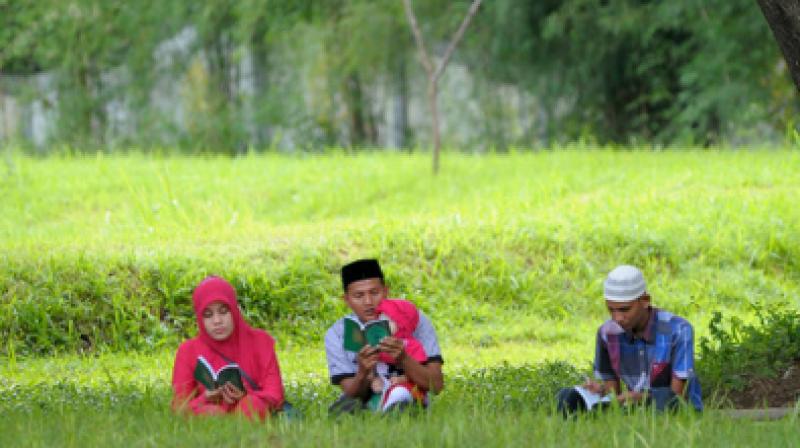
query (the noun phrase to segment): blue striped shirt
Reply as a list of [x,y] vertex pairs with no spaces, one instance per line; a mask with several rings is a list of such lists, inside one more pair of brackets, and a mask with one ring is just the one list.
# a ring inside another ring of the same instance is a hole
[[652,306],[649,310],[650,316],[642,338],[638,338],[627,332],[613,320],[609,319],[598,329],[594,365],[594,375],[601,380],[621,380],[629,390],[639,392],[661,387],[669,388],[673,377],[687,381],[686,398],[696,409],[701,410],[703,406],[700,386],[694,371],[693,329],[690,323],[683,318]]

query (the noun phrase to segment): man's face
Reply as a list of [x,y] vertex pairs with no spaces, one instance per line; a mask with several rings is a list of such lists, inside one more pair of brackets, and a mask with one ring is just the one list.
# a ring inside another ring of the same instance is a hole
[[350,308],[362,322],[377,319],[376,309],[380,302],[388,296],[388,288],[385,286],[380,278],[370,278],[353,282],[348,285],[344,295],[344,300]]
[[625,302],[613,301],[607,300],[606,304],[612,319],[626,331],[638,330],[642,330],[649,317],[648,311],[649,303],[649,297],[644,295],[633,301]]

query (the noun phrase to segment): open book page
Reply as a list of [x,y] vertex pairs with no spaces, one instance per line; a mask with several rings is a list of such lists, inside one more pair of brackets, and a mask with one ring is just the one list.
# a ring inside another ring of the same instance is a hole
[[216,383],[218,387],[223,385],[228,382],[240,390],[245,390],[240,371],[240,369],[237,364],[228,364],[220,369],[217,373]]
[[363,325],[353,319],[345,318],[344,323],[344,349],[353,352],[357,352],[365,345],[377,346],[382,339],[391,334],[388,321],[380,319],[368,322]]
[[366,338],[362,329],[360,323],[350,318],[346,317],[344,320],[344,349],[353,352],[358,352],[366,343]]
[[228,364],[215,371],[209,362],[201,354],[198,358],[194,373],[195,379],[202,384],[209,390],[214,390],[227,382],[231,383],[239,389],[244,391],[244,388],[238,364],[232,363]]
[[376,320],[365,325],[364,332],[367,343],[373,346],[377,346],[383,338],[391,335],[389,323],[387,320]]
[[208,362],[203,356],[199,356],[194,371],[194,378],[208,390],[214,390],[216,387],[216,374],[214,370]]
[[593,407],[599,403],[607,403],[611,402],[612,396],[610,393],[604,396],[602,396],[587,389],[581,386],[575,386],[575,390],[582,396],[586,405],[587,410],[591,410]]

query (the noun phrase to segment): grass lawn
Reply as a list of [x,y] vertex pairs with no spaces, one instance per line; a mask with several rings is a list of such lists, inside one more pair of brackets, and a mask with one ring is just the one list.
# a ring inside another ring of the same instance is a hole
[[[446,154],[441,176],[431,177],[427,154],[373,153],[296,156],[254,155],[238,158],[155,157],[140,154],[36,159],[18,156],[0,179],[0,389],[8,398],[0,406],[9,417],[0,424],[0,445],[230,445],[352,445],[357,439],[380,445],[564,445],[615,446],[796,445],[795,417],[778,422],[739,422],[713,411],[697,416],[612,415],[568,425],[548,415],[542,404],[548,366],[559,380],[571,380],[591,362],[596,327],[607,317],[601,295],[603,275],[620,262],[642,266],[655,303],[690,319],[701,339],[714,312],[754,320],[753,306],[798,305],[800,152],[785,150],[721,151],[602,151],[585,149],[481,156]],[[350,259],[367,256],[380,257],[394,295],[413,300],[434,320],[443,348],[448,386],[425,417],[390,419],[360,418],[334,423],[321,416],[335,392],[327,383],[321,337],[326,327],[345,310],[339,298],[338,267]],[[193,286],[208,273],[219,273],[235,283],[248,320],[274,333],[289,396],[307,412],[306,421],[254,425],[234,419],[186,420],[166,415],[167,386],[176,343],[195,332],[189,297]],[[559,370],[559,360],[575,367]]]

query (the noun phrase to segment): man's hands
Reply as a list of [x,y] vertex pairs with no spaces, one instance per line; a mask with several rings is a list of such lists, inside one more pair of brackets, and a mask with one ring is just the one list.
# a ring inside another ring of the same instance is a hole
[[341,380],[340,385],[344,393],[348,396],[366,399],[371,392],[371,380],[374,376],[375,367],[378,362],[378,358],[379,352],[377,348],[366,345],[356,354],[356,359],[358,367],[355,377],[345,378]]
[[227,382],[222,386],[214,390],[206,390],[205,394],[206,402],[213,404],[219,404],[222,402],[229,405],[234,405],[246,395],[246,392],[239,389],[231,383]]
[[599,382],[591,380],[587,377],[586,380],[582,387],[596,394],[605,395],[606,391],[606,388],[604,383]]
[[646,392],[641,392],[627,391],[615,396],[620,405],[626,404],[630,404],[642,402],[646,397]]
[[367,345],[365,345],[357,354],[357,359],[359,371],[368,372],[372,372],[377,364],[379,351],[377,348]]
[[607,382],[599,382],[586,378],[586,382],[581,386],[592,392],[600,395],[604,395],[610,392],[618,394],[614,397],[621,405],[641,402],[647,397],[645,392],[626,391],[621,393],[617,393],[619,386],[615,381]]
[[369,374],[373,372],[378,360],[378,353],[383,352],[394,357],[398,365],[402,367],[408,381],[423,389],[438,393],[444,386],[443,376],[441,368],[441,362],[433,362],[421,364],[405,353],[405,346],[403,340],[393,337],[385,337],[377,347],[364,346],[356,355],[358,369],[354,377],[341,379],[340,385],[344,393],[351,397],[367,397],[371,391]]

